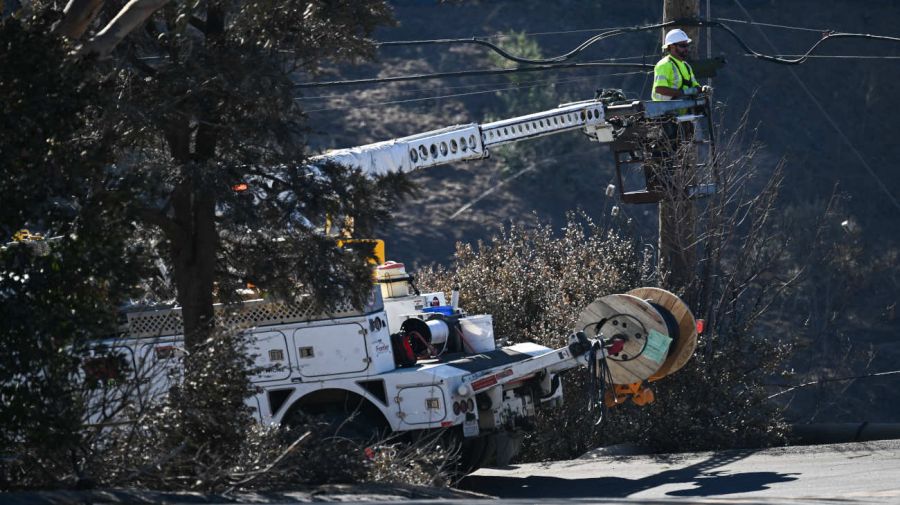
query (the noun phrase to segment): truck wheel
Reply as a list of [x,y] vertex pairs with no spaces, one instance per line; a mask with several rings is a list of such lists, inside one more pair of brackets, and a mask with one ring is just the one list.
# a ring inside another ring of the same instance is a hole
[[285,461],[285,466],[292,466],[308,481],[321,484],[334,483],[346,484],[358,482],[368,474],[368,470],[366,449],[380,438],[379,424],[362,412],[348,413],[336,407],[323,408],[317,404],[315,409],[295,409],[283,418],[283,425],[288,429],[282,432],[285,442],[296,440],[299,435],[308,432],[312,433],[312,441],[305,445],[311,451],[297,451]]
[[509,432],[500,432],[495,435],[496,449],[496,464],[500,467],[508,466],[513,458],[519,453],[524,437],[523,433]]
[[475,471],[480,468],[480,464],[483,459],[486,445],[482,437],[463,440],[460,447],[460,454],[458,464],[458,471],[464,475]]
[[361,444],[383,439],[387,437],[387,427],[382,415],[371,407],[363,403],[321,404],[308,405],[295,408],[285,416],[283,423],[287,426],[300,429],[309,428],[314,429],[326,438],[342,438]]
[[496,451],[496,439],[493,434],[474,438],[462,438],[460,445],[460,452],[458,464],[458,472],[462,475],[474,472],[490,463],[494,458]]
[[[491,434],[473,439],[469,439],[469,444],[481,446],[472,452],[472,462],[470,472],[473,472],[481,468],[489,466],[494,462],[497,448],[495,435]],[[479,452],[480,454],[477,458],[475,457]]]

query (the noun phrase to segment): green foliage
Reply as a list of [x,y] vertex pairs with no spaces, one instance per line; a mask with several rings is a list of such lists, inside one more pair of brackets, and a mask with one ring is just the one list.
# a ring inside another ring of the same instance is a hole
[[373,57],[372,47],[367,39],[377,27],[394,23],[391,7],[386,2],[369,0],[364,1],[346,0],[319,2],[304,0],[282,1],[258,0],[239,3],[227,34],[228,40],[239,45],[253,47],[275,54],[279,51],[290,50],[302,69],[315,70],[322,59],[327,58],[353,59]]
[[[366,251],[343,251],[321,233],[329,216],[353,217],[361,234],[386,221],[396,196],[410,190],[404,178],[396,176],[374,180],[346,168],[332,165],[311,169],[306,163],[304,115],[294,99],[296,71],[315,72],[324,58],[354,59],[371,55],[370,35],[376,27],[391,22],[390,9],[383,1],[327,2],[290,1],[222,4],[174,3],[154,14],[145,30],[136,31],[118,50],[135,58],[117,59],[110,65],[117,102],[106,119],[118,133],[114,141],[130,180],[141,190],[134,204],[144,225],[160,231],[154,244],[158,258],[169,263],[178,299],[183,304],[189,347],[203,338],[210,315],[214,283],[221,299],[250,282],[274,296],[287,298],[310,292],[326,309],[348,299],[362,305],[371,285]],[[236,184],[247,184],[246,191],[234,191]]]
[[[505,116],[519,114],[524,114],[553,107],[558,104],[559,96],[554,89],[546,86],[542,83],[536,86],[531,81],[536,80],[533,75],[526,73],[513,73],[505,76],[510,86],[522,88],[514,91],[497,91],[496,96],[496,113]],[[523,32],[517,32],[513,31],[503,35],[497,43],[504,51],[521,58],[538,60],[543,58],[541,46],[536,40],[530,38]],[[519,64],[504,57],[495,52],[489,52],[489,59],[493,66],[501,68],[515,68]]]
[[73,461],[78,461],[84,444],[82,425],[85,407],[80,388],[81,361],[88,340],[108,335],[115,327],[115,303],[128,298],[143,271],[138,262],[143,251],[130,240],[133,229],[125,205],[129,193],[119,178],[107,171],[113,154],[104,132],[95,125],[106,96],[103,84],[91,80],[84,65],[67,57],[67,48],[57,39],[46,34],[49,19],[35,18],[29,26],[9,17],[0,23],[0,39],[8,49],[0,55],[0,90],[5,98],[0,106],[0,193],[4,194],[0,214],[0,245],[8,243],[16,231],[25,228],[43,235],[46,240],[25,241],[3,246],[0,252],[0,333],[3,337],[4,352],[0,358],[0,455],[26,465],[31,471],[13,476],[27,482],[73,484],[79,478],[71,472]]
[[[2,150],[21,174],[53,182],[51,175],[76,168],[41,161],[40,152],[66,150],[107,170],[81,178],[83,186],[70,191],[76,197],[100,190],[118,197],[123,207],[109,209],[135,222],[142,234],[136,241],[166,266],[179,302],[183,305],[189,345],[202,341],[209,330],[215,285],[222,298],[250,281],[275,296],[290,297],[307,291],[327,309],[349,298],[360,306],[371,288],[367,250],[343,251],[321,233],[328,217],[353,217],[362,235],[387,220],[389,210],[410,185],[399,175],[375,180],[343,167],[330,166],[312,170],[306,164],[304,115],[294,99],[297,70],[313,74],[325,58],[350,60],[371,56],[373,46],[368,38],[376,27],[392,22],[390,9],[384,1],[326,2],[293,1],[234,3],[171,2],[123,42],[110,60],[96,61],[73,54],[64,68],[57,65],[71,48],[51,34],[51,20],[61,15],[55,2],[35,2],[36,15],[23,22],[6,19],[7,58],[26,60],[39,71],[14,74],[3,85],[11,100],[3,119],[26,118],[27,126],[6,124],[11,148]],[[68,210],[70,221],[78,215],[78,207],[51,200],[14,177],[3,180],[17,197]],[[95,97],[84,111],[68,97],[89,92]],[[26,136],[51,127],[62,133],[34,141]],[[47,59],[34,49],[35,42],[58,46]],[[108,22],[122,5],[116,4],[101,12],[98,20]],[[167,293],[147,293],[145,299],[169,299]],[[234,191],[235,184],[247,184],[248,191]],[[11,198],[9,210],[24,206]],[[116,187],[101,186],[105,180],[115,180]],[[34,110],[20,111],[23,102]],[[12,61],[8,69],[24,67]],[[99,140],[105,148],[96,153]]]
[[579,315],[572,307],[584,307],[599,296],[630,289],[639,281],[641,265],[632,242],[613,231],[604,229],[591,221],[586,215],[571,213],[560,237],[556,236],[551,226],[545,225],[532,229],[513,224],[502,230],[489,244],[479,243],[477,248],[460,242],[457,247],[455,270],[437,267],[420,271],[417,278],[424,287],[449,292],[454,282],[460,286],[460,305],[470,312],[492,314],[495,334],[498,338],[519,341],[538,341],[558,347],[565,342]]

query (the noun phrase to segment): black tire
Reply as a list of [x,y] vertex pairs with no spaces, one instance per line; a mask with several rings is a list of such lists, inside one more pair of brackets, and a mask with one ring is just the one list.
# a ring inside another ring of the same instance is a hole
[[496,441],[494,435],[488,435],[472,438],[463,438],[460,433],[459,438],[459,456],[456,471],[461,476],[474,472],[488,464],[493,460],[496,450]]
[[285,461],[286,466],[293,464],[306,481],[318,484],[340,483],[345,484],[357,482],[367,475],[366,457],[368,448],[382,439],[386,430],[382,429],[384,421],[382,416],[375,417],[365,409],[347,409],[343,405],[331,404],[314,404],[292,409],[283,419],[285,442],[292,442],[307,431],[312,434],[311,442],[307,442],[307,447],[315,447],[314,451],[295,451],[296,455],[293,460]]
[[283,423],[292,428],[302,428],[311,429],[324,438],[343,438],[359,444],[369,443],[383,439],[388,436],[389,430],[381,413],[362,398],[348,400],[341,403],[334,403],[303,405],[292,409],[290,413],[285,416]]
[[496,454],[496,439],[495,435],[488,435],[484,437],[485,442],[485,446],[481,460],[478,465],[479,468],[489,467],[494,463]]

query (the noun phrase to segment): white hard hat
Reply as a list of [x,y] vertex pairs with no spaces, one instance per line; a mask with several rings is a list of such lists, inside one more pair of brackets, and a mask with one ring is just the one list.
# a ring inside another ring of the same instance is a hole
[[663,49],[667,48],[669,45],[684,42],[690,43],[692,41],[683,30],[679,29],[673,29],[666,34]]

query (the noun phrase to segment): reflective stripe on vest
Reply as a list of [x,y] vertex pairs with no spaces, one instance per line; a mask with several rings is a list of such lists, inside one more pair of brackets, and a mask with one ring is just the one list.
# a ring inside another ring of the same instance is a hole
[[677,76],[676,84],[674,87],[677,89],[684,89],[689,88],[694,79],[692,69],[687,62],[683,62],[684,65],[687,71],[687,85],[685,85],[685,79],[681,72],[679,65],[675,61],[670,58],[670,62],[673,67],[673,75]]

